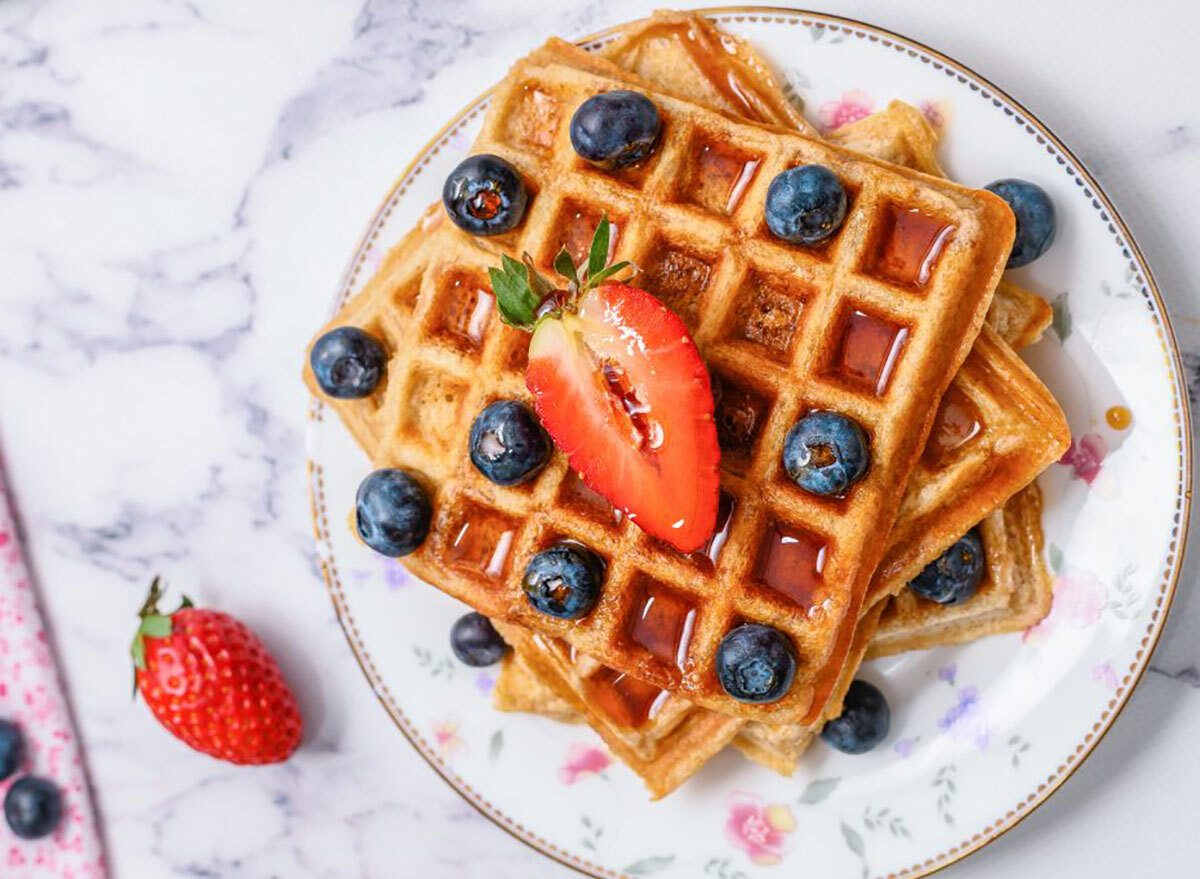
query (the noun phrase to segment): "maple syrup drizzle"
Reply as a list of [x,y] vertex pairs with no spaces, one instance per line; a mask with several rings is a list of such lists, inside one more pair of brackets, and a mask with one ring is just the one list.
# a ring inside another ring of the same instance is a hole
[[1117,405],[1109,408],[1106,412],[1105,418],[1108,425],[1115,430],[1126,430],[1132,423],[1133,416],[1131,411],[1128,407],[1121,405]]
[[780,123],[793,118],[792,108],[773,96],[759,90],[742,76],[736,66],[738,60],[735,43],[723,39],[718,46],[710,33],[687,23],[661,23],[645,31],[645,39],[657,37],[674,38],[685,48],[695,66],[712,86],[718,92],[746,118],[757,122]]
[[462,523],[452,542],[448,555],[448,561],[454,565],[476,571],[491,579],[498,579],[503,575],[515,536],[515,529],[499,521],[481,516],[476,520],[468,516]]
[[755,576],[759,582],[784,596],[801,608],[807,611],[811,606],[813,597],[821,585],[828,545],[814,536],[801,530],[788,528],[777,523],[772,527],[761,548]]
[[932,468],[940,466],[952,453],[966,444],[982,431],[981,416],[977,407],[960,389],[952,385],[943,397],[923,455],[924,464]]
[[666,588],[652,584],[647,584],[642,587],[636,602],[637,609],[629,620],[628,631],[629,638],[660,660],[683,670],[697,614],[696,608],[681,597]]
[[444,301],[448,312],[442,316],[442,326],[447,333],[475,347],[482,344],[494,305],[494,298],[489,290],[481,287],[472,278],[456,277],[451,285],[451,291]]
[[856,309],[848,318],[844,330],[839,368],[843,377],[880,395],[886,391],[892,373],[908,335],[908,330]]
[[916,209],[909,209],[890,203],[885,212],[884,227],[872,267],[874,273],[896,284],[920,289],[928,284],[937,261],[953,233],[954,227]]
[[[559,223],[562,229],[558,244],[559,249],[566,247],[576,265],[582,264],[589,254],[591,241],[596,227],[602,219],[602,215],[584,209],[573,203],[569,203],[563,213],[559,215]],[[611,262],[619,237],[621,226],[610,217],[610,235],[607,259]],[[548,256],[552,260],[558,251]]]
[[624,517],[622,511],[613,506],[607,499],[586,485],[575,471],[569,471],[562,484],[559,495],[560,500],[595,518],[611,520],[614,524],[619,524]]
[[737,505],[737,499],[722,490],[719,495],[718,510],[715,528],[713,533],[702,547],[688,556],[694,560],[700,562],[705,569],[710,571],[714,569],[718,558],[728,539],[732,524],[734,511]]
[[697,203],[712,210],[731,214],[735,210],[761,163],[759,159],[746,156],[705,142],[699,151],[689,185],[694,188],[693,197]]
[[607,667],[603,667],[585,679],[584,686],[589,701],[614,722],[622,726],[633,729],[642,727],[659,712],[669,697],[667,691]]

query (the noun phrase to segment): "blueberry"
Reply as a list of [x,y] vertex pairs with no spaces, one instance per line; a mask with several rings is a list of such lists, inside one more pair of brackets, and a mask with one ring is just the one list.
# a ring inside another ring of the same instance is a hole
[[657,143],[661,130],[661,120],[655,104],[643,94],[627,90],[617,90],[589,97],[574,113],[570,125],[570,138],[575,151],[584,159],[605,169],[615,169],[633,164],[651,153]]
[[520,172],[504,158],[490,154],[481,154],[469,157],[459,164],[446,180],[443,190],[443,203],[450,218],[458,227],[473,235],[486,236],[501,234],[510,231],[520,223],[527,207],[528,191]]
[[879,689],[864,680],[854,680],[848,689],[843,702],[842,712],[838,717],[827,722],[821,732],[821,738],[833,748],[847,754],[857,755],[871,750],[886,738],[890,727],[890,709],[885,697]]
[[551,441],[534,414],[527,406],[517,400],[498,400],[488,405],[475,419],[471,427],[469,443],[471,461],[482,474],[494,483],[504,486],[513,486],[529,481],[541,470],[549,459],[552,449]]
[[42,838],[52,833],[59,823],[62,811],[62,800],[60,791],[53,783],[43,778],[28,776],[17,780],[9,790],[4,800],[4,812],[7,823],[17,837],[28,840]]
[[779,630],[761,624],[744,624],[732,630],[722,640],[717,650],[716,669],[719,682],[726,692],[736,700],[749,703],[764,703],[776,701],[784,695],[791,685],[796,669],[796,658],[788,638]]
[[848,203],[846,192],[837,177],[829,169],[819,165],[803,165],[783,171],[772,180],[766,197],[765,214],[767,225],[772,234],[788,242],[810,245],[816,244],[828,238],[838,231],[845,219]]
[[364,398],[374,392],[384,372],[387,359],[383,346],[376,338],[356,327],[344,326],[325,333],[312,346],[310,362],[313,373],[323,392],[331,397],[341,399]]
[[19,768],[23,754],[23,743],[20,728],[13,722],[0,719],[0,782],[14,774]]
[[943,605],[956,605],[965,601],[975,594],[984,576],[986,559],[982,542],[977,530],[973,529],[957,541],[937,559],[930,563],[908,584],[910,589],[927,599]]
[[1007,265],[1008,268],[1017,268],[1028,264],[1042,255],[1054,241],[1056,232],[1056,211],[1053,203],[1046,191],[1034,183],[1014,178],[997,180],[985,187],[1008,203],[1016,218],[1015,238]]
[[457,658],[466,665],[474,667],[485,667],[499,662],[509,647],[486,616],[472,611],[458,619],[451,628],[450,637],[451,648]]
[[540,612],[561,619],[579,619],[588,613],[599,598],[604,576],[604,564],[600,557],[583,545],[573,542],[559,542],[537,553],[526,568],[522,583],[527,599]]
[[854,421],[838,413],[827,411],[813,411],[804,416],[786,433],[783,451],[783,465],[791,479],[806,491],[822,496],[841,496],[868,471],[869,460],[868,439],[862,428]]
[[382,469],[372,472],[359,486],[356,502],[356,528],[361,539],[375,551],[390,557],[404,556],[415,550],[427,536],[432,517],[432,508],[426,492],[412,475],[400,469]]

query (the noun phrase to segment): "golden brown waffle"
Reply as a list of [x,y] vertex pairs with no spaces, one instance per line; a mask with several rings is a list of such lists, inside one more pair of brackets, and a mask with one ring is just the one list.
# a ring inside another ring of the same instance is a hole
[[[739,737],[743,747],[748,749],[759,748],[759,756],[779,769],[794,764],[794,756],[790,758],[790,763],[781,763],[781,754],[798,753],[797,744],[807,738],[786,730],[782,731],[761,728],[756,732],[756,724],[745,729]],[[420,234],[411,237],[389,259],[381,275],[389,289],[399,292],[402,300],[411,297],[419,287],[419,277],[423,269],[419,254],[411,244]],[[359,440],[369,449],[374,441],[373,436],[356,430]],[[992,317],[998,308],[993,305]],[[1015,313],[1020,314],[1022,310],[1017,308]],[[410,303],[402,301],[402,306]]]
[[497,623],[497,627],[514,649],[513,657],[501,673],[503,688],[498,687],[493,700],[498,709],[527,711],[546,702],[547,688],[558,698],[554,706],[568,706],[574,718],[584,719],[599,733],[613,753],[642,778],[654,799],[670,793],[731,741],[746,724],[741,719],[698,708],[658,688],[623,675],[575,653],[565,642],[531,632],[523,627]]
[[[569,144],[564,117],[587,97],[624,82],[588,71],[597,59],[554,40],[515,67],[494,98],[474,151],[500,154],[517,166],[536,192],[522,227],[507,240],[474,241],[452,229],[433,248],[412,324],[393,347],[383,412],[394,421],[379,461],[422,473],[435,493],[435,523],[429,539],[405,562],[419,575],[489,615],[555,635],[611,666],[730,714],[779,720],[818,716],[849,646],[862,595],[900,496],[942,393],[978,330],[1012,236],[1011,212],[992,196],[888,168],[791,132],[747,125],[646,88],[667,122],[658,152],[643,168],[612,176],[579,162]],[[728,539],[716,562],[684,558],[630,526],[596,522],[563,496],[573,483],[559,457],[530,488],[500,489],[479,476],[464,453],[471,416],[495,396],[521,396],[521,338],[495,324],[470,339],[470,325],[487,306],[482,280],[498,246],[548,263],[583,214],[588,228],[603,213],[618,227],[617,255],[643,266],[639,283],[680,312],[723,385],[717,424],[724,443],[724,484],[733,506]],[[872,469],[847,499],[831,503],[805,494],[780,477],[778,449],[788,428],[806,407],[833,408],[853,416],[872,433]],[[766,186],[779,170],[802,161],[830,166],[855,191],[850,215],[833,244],[818,251],[784,245],[766,234],[762,217]],[[711,673],[716,645],[737,619],[763,621],[790,634],[802,659],[792,689],[779,703],[756,707],[731,700]],[[607,556],[606,586],[597,608],[579,623],[554,620],[532,610],[519,588],[520,573],[535,551],[563,536],[577,539]],[[652,643],[632,622],[650,598],[684,616],[692,617],[690,645]],[[734,205],[713,202],[714,160],[728,168],[735,152],[740,176],[751,176]],[[763,334],[762,306],[796,315],[784,333]],[[779,552],[797,560],[783,578]],[[546,144],[546,125],[557,118],[553,144]]]
[[[1049,602],[1049,584],[1039,552],[1021,552],[1021,548],[1040,544],[1040,517],[1025,515],[1015,517],[1024,523],[1023,540],[1005,540],[1003,521],[1014,517],[1014,510],[1029,511],[1028,497],[1037,493],[1033,487],[1011,499],[1008,511],[994,513],[981,523],[989,574],[976,599],[947,611],[945,619],[939,617],[940,606],[906,595],[887,605],[885,642],[895,653],[903,645],[927,647],[942,643],[956,643],[1000,631],[1012,631],[1025,627],[1044,614]],[[917,109],[895,101],[885,111],[839,130],[833,137],[844,145],[931,173],[942,173],[934,154],[935,135]],[[1014,349],[1034,342],[1049,323],[1050,309],[1043,300],[1006,281],[1001,282],[987,320]],[[749,756],[782,773],[790,773],[812,733],[803,727],[774,727],[750,723],[741,730],[733,744]],[[654,57],[642,70],[676,71],[695,66],[674,40],[662,39],[663,29],[649,22],[626,32],[625,39],[601,51],[611,58]],[[516,687],[517,697],[497,701],[506,710],[538,711],[536,697],[549,691],[533,677],[524,673]],[[668,13],[672,24],[694,18],[689,14]],[[1012,600],[1004,607],[997,596],[1011,590]],[[669,732],[660,746],[666,752],[672,749]],[[697,30],[716,28],[700,18]],[[653,42],[641,38],[646,31],[654,33]],[[723,71],[705,68],[720,80]],[[869,630],[875,621],[867,618],[862,625]],[[847,669],[857,669],[856,660],[847,663]],[[510,674],[501,674],[502,686]],[[845,674],[847,685],[854,674]],[[873,617],[884,608],[877,605]]]
[[[782,774],[790,775],[819,727],[796,724],[772,725],[744,721],[703,709],[581,657],[565,643],[534,634],[521,627],[498,624],[503,636],[515,648],[501,670],[493,697],[496,709],[543,715],[564,722],[588,722],[618,757],[640,776],[655,799],[669,794],[728,743],[748,757]],[[867,638],[857,633],[849,657],[829,703],[826,716],[839,714],[842,700],[867,649]],[[867,617],[872,629],[883,606],[878,606]]]
[[815,137],[818,133],[802,115],[799,103],[777,80],[769,65],[748,41],[722,31],[701,15],[688,12],[658,11],[651,16],[624,29],[618,37],[597,49],[597,54],[668,93],[749,121],[795,128]]
[[886,603],[868,650],[868,659],[916,649],[970,642],[986,636],[1022,630],[1040,621],[1049,611],[1052,597],[1051,579],[1044,562],[1041,522],[1041,494],[1036,483],[1018,493],[1002,509],[988,516],[979,526],[987,558],[986,577],[976,593],[961,605],[947,607],[925,600],[909,590],[903,590]]

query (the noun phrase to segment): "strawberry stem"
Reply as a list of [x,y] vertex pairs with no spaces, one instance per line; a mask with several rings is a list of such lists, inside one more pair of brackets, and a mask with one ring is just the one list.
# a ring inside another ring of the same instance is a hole
[[[538,272],[529,254],[524,254],[521,263],[505,254],[501,254],[501,268],[489,268],[489,274],[499,313],[503,323],[531,332],[544,315],[541,309],[546,300],[558,293],[553,283]],[[567,281],[567,289],[564,304],[569,307],[579,296],[632,265],[629,260],[607,265],[611,236],[611,225],[605,215],[594,231],[582,280],[569,252],[564,246],[553,259],[554,270]]]
[[[165,615],[159,612],[158,603],[167,590],[160,576],[155,575],[146,598],[138,613],[139,625],[130,647],[130,652],[134,666],[134,693],[136,697],[136,670],[145,669],[145,638],[150,637],[169,637],[172,632],[172,624],[171,615]],[[190,601],[185,595],[179,609],[192,606]]]

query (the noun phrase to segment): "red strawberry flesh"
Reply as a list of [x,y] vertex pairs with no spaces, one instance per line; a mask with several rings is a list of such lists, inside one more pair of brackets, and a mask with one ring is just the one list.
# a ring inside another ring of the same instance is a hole
[[681,320],[647,292],[621,283],[605,283],[583,294],[574,308],[539,324],[531,342],[526,378],[538,416],[585,484],[622,510],[645,531],[687,553],[696,550],[709,538],[715,526],[719,488],[717,467],[719,458],[709,377],[695,345]]

